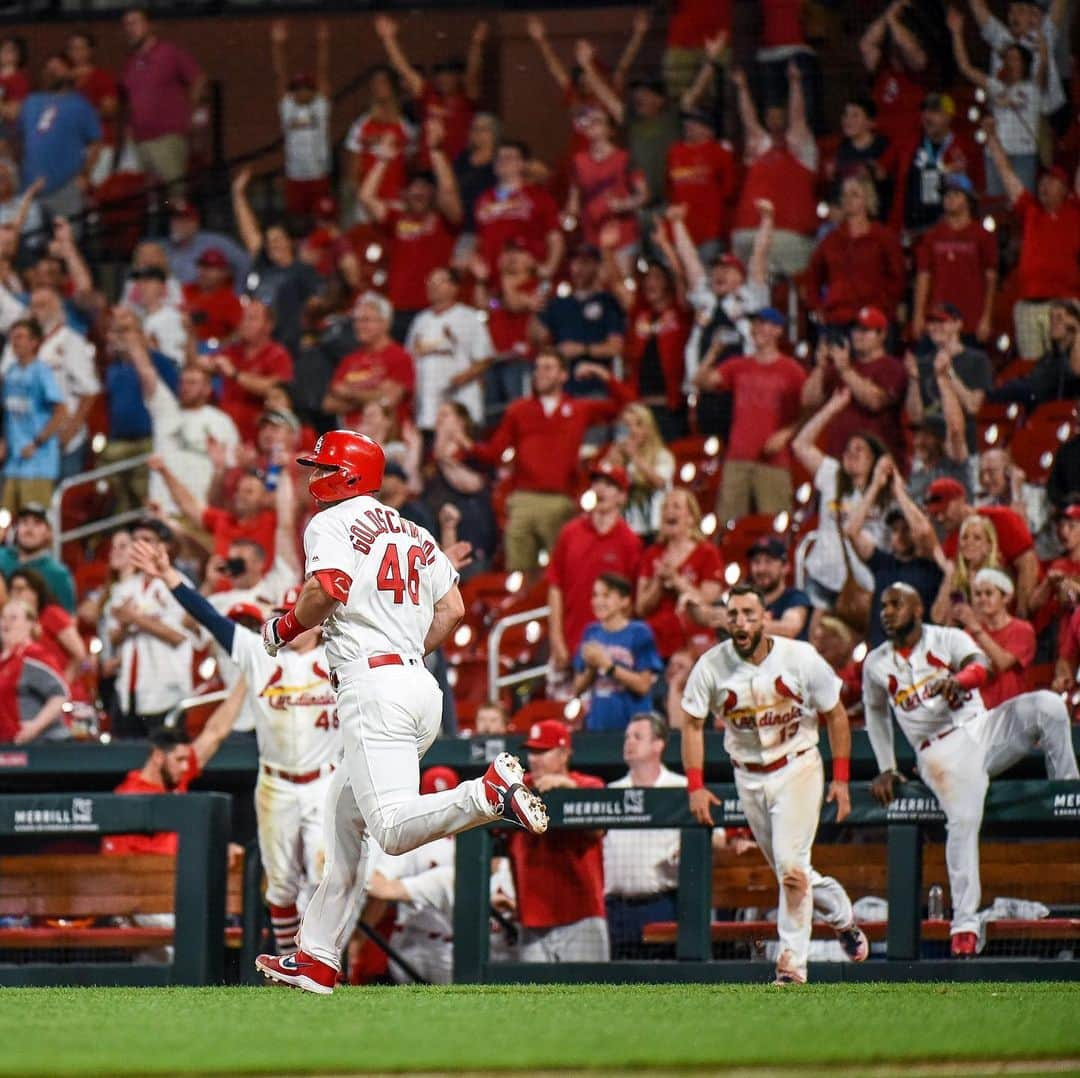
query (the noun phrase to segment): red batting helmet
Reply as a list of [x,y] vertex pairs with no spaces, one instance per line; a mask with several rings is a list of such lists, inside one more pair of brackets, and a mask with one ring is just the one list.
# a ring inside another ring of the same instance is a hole
[[385,466],[385,457],[382,448],[367,436],[348,430],[334,430],[320,436],[311,455],[297,458],[297,463],[306,467],[326,467],[336,469],[333,474],[315,480],[308,485],[312,495],[320,502],[331,503],[380,490]]

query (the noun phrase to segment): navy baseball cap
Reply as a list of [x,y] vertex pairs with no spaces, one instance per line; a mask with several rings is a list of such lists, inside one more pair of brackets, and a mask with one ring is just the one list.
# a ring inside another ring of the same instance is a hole
[[774,307],[768,306],[755,311],[750,315],[751,319],[765,322],[782,328],[786,326],[786,320],[783,314],[779,310]]
[[788,554],[786,545],[782,539],[774,535],[767,535],[759,538],[752,544],[747,553],[748,560],[757,556],[764,555],[780,560],[785,560]]
[[951,189],[959,190],[970,196],[974,197],[975,193],[975,188],[973,183],[969,177],[963,173],[947,173],[943,182],[946,190]]

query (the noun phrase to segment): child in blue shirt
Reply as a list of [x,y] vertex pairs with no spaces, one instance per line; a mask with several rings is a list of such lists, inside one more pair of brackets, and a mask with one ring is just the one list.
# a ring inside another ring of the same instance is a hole
[[650,693],[663,667],[652,631],[644,622],[630,619],[633,585],[626,578],[614,573],[600,574],[593,586],[592,609],[597,620],[587,626],[573,661],[575,673],[574,692],[579,695],[589,689],[591,696],[585,729],[591,731],[623,731],[633,715],[650,707]]

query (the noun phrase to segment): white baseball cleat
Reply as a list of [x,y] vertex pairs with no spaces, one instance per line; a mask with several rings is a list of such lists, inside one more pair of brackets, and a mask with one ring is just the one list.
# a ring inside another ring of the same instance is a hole
[[260,955],[255,960],[256,969],[268,979],[288,986],[316,994],[332,995],[339,973],[328,965],[302,951],[284,956]]
[[489,766],[482,779],[489,803],[497,812],[508,790],[514,785],[524,783],[524,770],[518,758],[507,752],[499,754]]

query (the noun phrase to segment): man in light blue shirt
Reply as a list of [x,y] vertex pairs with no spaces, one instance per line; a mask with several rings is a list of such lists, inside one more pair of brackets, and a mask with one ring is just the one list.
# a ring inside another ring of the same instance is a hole
[[56,435],[66,418],[62,392],[50,367],[37,357],[43,334],[40,327],[34,319],[22,319],[12,325],[8,338],[17,363],[5,374],[2,393],[3,413],[4,483],[0,503],[16,516],[22,507],[31,504],[48,505],[60,473],[60,446]]
[[83,209],[83,195],[101,147],[102,131],[97,113],[87,100],[73,89],[73,74],[68,60],[58,53],[46,59],[41,80],[44,91],[30,94],[21,105],[20,120],[23,142],[23,181],[26,188],[40,178],[44,180],[44,189],[38,201],[48,216],[76,217]]

